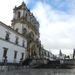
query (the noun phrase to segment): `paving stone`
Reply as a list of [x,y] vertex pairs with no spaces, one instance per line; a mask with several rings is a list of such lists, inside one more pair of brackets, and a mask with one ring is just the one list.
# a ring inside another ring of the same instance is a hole
[[55,69],[21,69],[19,70],[6,71],[0,71],[0,75],[75,75],[75,69],[57,69],[59,70]]

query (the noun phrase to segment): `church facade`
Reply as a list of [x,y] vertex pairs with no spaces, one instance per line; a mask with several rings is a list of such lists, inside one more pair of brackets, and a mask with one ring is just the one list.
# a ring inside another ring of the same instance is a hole
[[27,58],[27,57],[33,55],[31,54],[35,54],[39,57],[40,52],[41,42],[39,40],[40,35],[39,30],[39,24],[35,17],[26,6],[26,5],[23,1],[21,5],[17,7],[15,5],[15,8],[13,10],[13,19],[11,21],[11,26],[8,26],[0,21],[0,61],[3,61],[6,57],[8,62],[14,62],[12,63],[17,62],[17,63],[21,60],[19,59],[23,60]]

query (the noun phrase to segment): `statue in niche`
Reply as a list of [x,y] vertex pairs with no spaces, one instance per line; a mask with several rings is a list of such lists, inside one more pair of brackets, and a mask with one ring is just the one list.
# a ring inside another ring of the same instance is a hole
[[27,31],[27,29],[25,28],[23,28],[23,35],[26,35]]

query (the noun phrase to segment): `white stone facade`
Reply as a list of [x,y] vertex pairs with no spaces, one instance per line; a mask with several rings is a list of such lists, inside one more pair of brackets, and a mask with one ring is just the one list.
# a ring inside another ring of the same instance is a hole
[[[7,56],[7,60],[10,62],[19,62],[20,60],[21,57],[22,59],[22,53],[25,53],[23,55],[23,59],[27,58],[26,57],[26,54],[27,42],[26,38],[22,36],[22,35],[15,31],[10,27],[6,25],[1,22],[0,23],[0,61],[3,61],[4,57],[3,58],[4,50],[5,48],[7,51],[8,52],[4,55]],[[6,40],[6,36],[7,32],[9,35],[9,40]],[[14,54],[15,50],[17,52],[16,57],[17,58],[14,58]],[[16,39],[17,36],[18,38],[18,44],[15,43]],[[24,46],[22,45],[23,43],[24,40]]]
[[[19,6],[14,8],[13,11],[13,19],[11,21],[11,26],[7,26],[7,25],[1,22],[0,23],[0,62],[2,62],[7,56],[7,62],[12,62],[12,63],[16,62],[14,63],[19,63],[20,59],[25,60],[28,56],[28,52],[29,50],[29,54],[35,53],[35,51],[38,56],[39,58],[39,54],[41,54],[40,56],[47,58],[48,57],[52,59],[53,57],[54,59],[54,55],[50,52],[49,52],[44,49],[43,50],[43,51],[39,49],[43,49],[41,47],[41,41],[39,39],[40,35],[39,30],[39,24],[35,17],[26,6],[24,2],[21,2],[23,3]],[[31,49],[31,53],[30,51]],[[32,48],[29,48],[30,47]]]
[[1,63],[6,57],[7,59],[7,61],[10,62],[19,62],[22,57],[22,61],[23,60],[27,58],[27,48],[28,40],[27,36],[33,37],[31,38],[35,41],[36,41],[38,40],[39,42],[39,24],[33,15],[26,6],[24,2],[21,2],[23,3],[19,6],[14,8],[13,11],[13,17],[12,21],[11,26],[7,26],[7,25],[1,22],[0,23],[0,59]]

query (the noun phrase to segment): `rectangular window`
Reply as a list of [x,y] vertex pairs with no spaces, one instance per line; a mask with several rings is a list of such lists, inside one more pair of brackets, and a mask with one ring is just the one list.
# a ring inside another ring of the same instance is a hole
[[22,46],[25,47],[25,41],[23,41]]
[[5,39],[9,41],[9,34],[6,34]]
[[4,48],[3,57],[6,57],[8,48]]
[[18,58],[17,57],[17,51],[14,51],[14,59]]
[[8,31],[6,31],[6,34],[5,39],[9,41],[10,37],[9,39],[10,32]]
[[3,57],[6,57],[7,53],[7,50],[4,50]]
[[16,37],[15,43],[18,44],[18,39],[20,38]]
[[24,57],[24,53],[22,53],[22,60]]
[[45,50],[44,55],[46,55],[46,51]]

